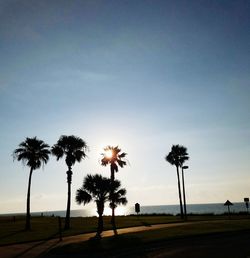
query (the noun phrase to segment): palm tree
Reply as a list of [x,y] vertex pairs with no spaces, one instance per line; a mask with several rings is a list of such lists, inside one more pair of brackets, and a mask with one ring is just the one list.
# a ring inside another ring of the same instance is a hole
[[126,190],[127,189],[123,188],[120,189],[121,184],[120,181],[116,180],[114,180],[113,189],[114,189],[113,198],[113,203],[110,195],[109,198],[110,202],[110,206],[111,210],[113,207],[114,209],[117,208],[118,205],[125,205],[127,204],[127,200],[125,196],[126,196]]
[[27,196],[26,217],[26,222],[25,227],[26,231],[31,229],[30,216],[30,198],[31,182],[32,174],[34,170],[40,168],[40,167],[48,162],[49,158],[50,151],[49,150],[49,145],[48,145],[41,140],[37,139],[36,137],[32,138],[27,137],[24,141],[19,144],[18,148],[14,150],[13,155],[14,160],[16,159],[19,161],[21,161],[30,168]]
[[180,183],[179,170],[179,168],[181,168],[185,161],[189,159],[188,153],[187,152],[187,148],[183,146],[179,145],[173,145],[170,152],[169,153],[166,157],[165,159],[172,165],[175,165],[177,170],[178,189],[179,194],[180,208],[181,218],[183,218],[183,211],[182,200]]
[[79,162],[86,157],[86,152],[88,148],[85,142],[80,138],[73,135],[70,136],[62,135],[57,142],[52,148],[52,154],[56,156],[58,160],[64,156],[65,156],[65,161],[68,168],[67,174],[68,192],[67,206],[65,222],[65,229],[69,229],[70,227],[70,215],[71,197],[71,193],[72,171],[72,167],[75,163],[76,161]]
[[101,164],[104,166],[110,165],[111,177],[111,187],[110,192],[111,204],[112,214],[111,223],[116,234],[115,216],[115,212],[114,193],[114,188],[115,172],[118,172],[118,167],[119,167],[123,168],[127,163],[123,159],[127,154],[123,152],[121,154],[121,150],[118,146],[114,147],[112,146],[108,146],[104,148],[105,153],[100,154],[104,157],[101,160]]
[[[81,188],[77,190],[76,197],[76,202],[79,204],[83,203],[84,205],[92,201],[92,200],[96,202],[97,208],[97,212],[99,216],[98,219],[97,236],[101,237],[100,236],[103,230],[103,219],[104,205],[106,201],[110,199],[109,192],[110,192],[111,180],[100,175],[96,174],[97,175],[87,175],[84,180],[83,184]],[[128,203],[125,197],[126,191],[125,189],[119,189],[121,185],[119,181],[115,180],[114,182],[116,194],[116,206],[119,204],[124,204]]]

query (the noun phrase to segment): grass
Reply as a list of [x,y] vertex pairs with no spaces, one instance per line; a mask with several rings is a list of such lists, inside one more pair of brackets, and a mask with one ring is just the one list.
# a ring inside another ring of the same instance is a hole
[[250,230],[250,219],[234,220],[221,220],[223,219],[214,221],[214,220],[197,222],[191,225],[187,225],[183,224],[179,226],[175,227],[165,228],[154,230],[131,233],[116,236],[112,237],[106,237],[100,240],[96,239],[92,239],[88,241],[71,244],[66,245],[58,247],[50,251],[55,254],[68,254],[79,253],[83,254],[87,252],[98,255],[112,252],[116,253],[117,251],[122,252],[126,249],[127,250],[137,249],[142,248],[146,245],[162,242],[179,238],[183,238],[194,236],[198,236],[212,234],[217,234],[240,231],[243,230]]
[[[31,223],[32,227],[31,231],[24,231],[25,220],[24,216],[15,217],[15,222],[13,217],[0,217],[0,245],[19,243],[31,241],[35,241],[48,239],[52,238],[59,237],[59,225],[57,217],[32,217]],[[146,225],[165,223],[176,222],[180,220],[178,217],[172,216],[148,216],[144,218],[140,217],[132,216],[118,216],[116,219],[116,223],[118,228]],[[67,236],[80,234],[85,233],[95,232],[97,225],[97,217],[75,217],[71,219],[71,226],[70,230],[62,231],[62,236]],[[112,229],[109,216],[104,216],[104,230]],[[62,228],[64,224],[64,219],[62,217]]]
[[[13,217],[0,217],[0,245],[19,243],[33,241],[44,240],[54,238],[58,238],[59,236],[58,218],[54,217],[32,217],[32,231],[24,231],[25,217],[19,216],[17,216],[14,221]],[[146,216],[117,216],[116,219],[117,228],[131,227],[136,226],[149,226],[155,224],[172,223],[181,221],[178,216],[165,215],[161,215],[153,216],[148,215]],[[62,232],[63,237],[66,236],[75,235],[85,233],[95,232],[97,225],[97,217],[78,217],[76,218],[71,218],[71,229],[66,231]],[[190,216],[188,221],[215,220],[224,220],[227,216],[204,215],[200,216]],[[104,216],[104,230],[112,229],[109,216]],[[240,224],[239,219],[243,219],[247,217],[246,215],[239,215],[237,216],[232,216],[231,221],[237,220]],[[64,219],[62,219],[62,225],[64,225]]]

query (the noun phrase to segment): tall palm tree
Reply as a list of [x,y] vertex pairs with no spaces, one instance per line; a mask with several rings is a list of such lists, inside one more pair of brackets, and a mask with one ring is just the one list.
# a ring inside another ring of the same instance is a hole
[[21,161],[30,168],[29,178],[28,183],[27,200],[26,213],[26,222],[25,227],[26,231],[31,229],[30,216],[30,197],[31,183],[32,175],[33,171],[39,168],[48,162],[49,158],[50,151],[49,150],[49,145],[48,145],[41,140],[37,139],[36,137],[32,138],[27,137],[24,141],[19,144],[18,148],[14,150],[13,155],[14,160],[17,159],[15,160]]
[[169,153],[166,157],[165,159],[172,165],[175,165],[177,170],[178,189],[179,194],[180,208],[181,218],[183,218],[183,211],[182,200],[180,183],[179,170],[179,168],[181,168],[185,161],[189,159],[188,153],[187,152],[187,148],[183,146],[179,145],[173,145],[170,152]]
[[121,150],[118,146],[114,147],[112,146],[108,146],[104,148],[104,153],[100,154],[104,157],[101,160],[101,164],[104,166],[110,165],[111,177],[111,187],[110,192],[111,204],[112,214],[111,223],[116,234],[115,216],[115,212],[114,193],[114,188],[115,172],[118,172],[118,167],[124,168],[123,167],[127,165],[126,161],[122,160],[126,157],[127,154],[123,152],[121,152]]
[[57,142],[52,148],[52,154],[56,156],[58,160],[64,156],[65,156],[65,161],[68,168],[67,174],[68,192],[67,206],[65,222],[65,229],[69,229],[70,227],[70,215],[71,197],[71,193],[72,171],[72,167],[75,163],[76,161],[79,162],[86,157],[86,152],[88,149],[87,144],[80,138],[73,135],[70,136],[62,135]]

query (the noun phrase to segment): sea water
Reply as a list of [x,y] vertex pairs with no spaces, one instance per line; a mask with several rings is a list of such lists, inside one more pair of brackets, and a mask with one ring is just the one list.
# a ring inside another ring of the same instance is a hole
[[[210,204],[187,204],[187,213],[200,214],[212,213],[215,214],[222,214],[227,212],[228,210],[227,206],[224,206],[223,203],[214,203]],[[175,215],[180,213],[180,205],[154,205],[152,206],[140,206],[140,214],[171,214]],[[89,209],[84,207],[81,209],[71,210],[71,217],[82,217],[97,216],[97,213],[95,209]],[[63,210],[57,211],[48,211],[32,212],[31,215],[34,216],[58,216],[65,217],[67,211]],[[116,210],[116,215],[125,215],[136,214],[134,206],[119,206]],[[230,208],[230,212],[243,212],[247,211],[246,207],[244,202],[240,203],[234,203]],[[108,208],[104,210],[104,215],[110,215],[112,211]],[[26,213],[13,213],[11,214],[1,214],[4,215],[23,215]]]

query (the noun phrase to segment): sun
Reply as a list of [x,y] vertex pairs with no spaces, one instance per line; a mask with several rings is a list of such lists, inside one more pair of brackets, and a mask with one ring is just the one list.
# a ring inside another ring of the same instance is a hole
[[105,157],[109,159],[113,157],[113,153],[112,150],[108,150],[106,151],[105,152]]

